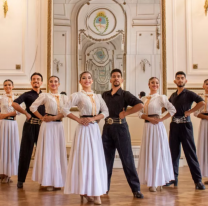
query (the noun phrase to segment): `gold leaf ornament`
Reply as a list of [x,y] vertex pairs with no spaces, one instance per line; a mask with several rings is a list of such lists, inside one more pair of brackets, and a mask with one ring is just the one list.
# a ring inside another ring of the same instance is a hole
[[205,4],[204,6],[205,12],[206,17],[207,16],[208,8],[208,0],[205,0]]
[[8,6],[7,1],[4,1],[3,7],[4,11],[4,18],[6,18],[6,15],[8,11]]

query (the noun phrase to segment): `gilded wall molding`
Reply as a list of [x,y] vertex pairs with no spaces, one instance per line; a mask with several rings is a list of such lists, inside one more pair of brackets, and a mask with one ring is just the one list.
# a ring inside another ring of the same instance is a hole
[[81,41],[81,35],[83,34],[85,37],[98,42],[105,42],[111,40],[112,40],[118,36],[118,35],[122,35],[122,41],[123,45],[125,43],[124,41],[125,35],[123,30],[119,30],[117,31],[118,33],[108,38],[100,39],[94,38],[91,36],[86,34],[84,29],[79,30],[80,34],[79,32],[79,38],[78,36],[79,42],[80,45]]
[[[162,58],[161,56],[162,62],[162,70],[163,90],[163,94],[167,94],[167,68],[166,49],[166,0],[161,0],[161,4],[162,28]],[[51,75],[52,71],[51,64],[51,52],[52,38],[51,40],[52,34],[52,14],[52,5],[53,1],[52,0],[48,0],[48,18],[47,47],[47,78]],[[126,87],[126,63],[127,43],[127,16],[126,12],[121,4],[115,0],[111,0],[119,5],[120,5],[121,9],[122,9],[125,16],[125,29],[123,39],[124,37],[124,58],[123,62],[124,68],[123,66],[124,72],[123,76],[124,78],[124,90]],[[77,13],[76,20],[76,36],[78,37],[79,36],[77,28],[78,28],[78,18],[81,8],[87,3],[89,3],[89,0],[88,2],[84,2],[80,7]],[[78,53],[78,48],[79,38],[77,38],[76,54],[76,59],[77,79],[78,77],[78,56],[77,51]],[[77,84],[77,88],[79,88],[78,82]]]
[[47,28],[47,93],[48,91],[48,79],[51,75],[52,74],[51,61],[52,57],[51,59],[52,46],[51,48],[52,42],[52,16],[53,18],[52,13],[52,2],[53,2],[52,0],[48,0],[48,11]]
[[161,11],[162,17],[162,71],[163,87],[163,94],[167,95],[167,66],[166,51],[167,53],[166,48],[166,0],[162,0],[161,3],[162,1],[162,7]]

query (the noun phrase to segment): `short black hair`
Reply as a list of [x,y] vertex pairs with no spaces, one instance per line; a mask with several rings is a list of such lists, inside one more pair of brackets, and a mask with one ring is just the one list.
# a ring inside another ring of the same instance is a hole
[[32,79],[32,77],[36,75],[40,76],[41,77],[41,81],[43,81],[43,77],[40,73],[36,72],[32,74],[31,77],[31,81]]
[[122,71],[119,69],[116,68],[112,70],[111,73],[111,77],[113,73],[117,72],[121,74],[121,78],[122,76]]
[[67,93],[63,91],[59,94],[67,95]]
[[175,79],[177,76],[178,75],[184,75],[186,79],[186,76],[185,72],[181,71],[178,71],[175,75]]
[[147,95],[146,94],[144,91],[141,91],[139,95],[140,97],[141,98]]
[[59,84],[60,82],[60,78],[58,76],[54,75],[53,75],[49,77],[48,81],[53,77],[58,79]]
[[8,81],[12,83],[12,85],[14,85],[13,81],[10,79],[6,79],[3,83],[4,86],[4,83]]

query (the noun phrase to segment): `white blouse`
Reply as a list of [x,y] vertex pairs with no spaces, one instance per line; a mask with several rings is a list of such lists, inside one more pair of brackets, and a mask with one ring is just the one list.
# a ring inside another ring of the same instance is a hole
[[[16,114],[19,115],[21,114],[15,110],[12,106],[12,102],[9,101],[9,98],[7,94],[3,94],[5,95],[0,96],[0,110],[2,114],[5,114],[10,113],[16,111]],[[18,96],[12,95],[12,100],[14,101],[17,97],[18,99]]]
[[[30,107],[30,111],[33,113],[37,111],[38,107],[41,105],[45,105],[45,112],[49,114],[56,115],[58,114],[58,105],[55,98],[54,94],[50,93],[41,93],[39,96],[33,103]],[[65,95],[59,94],[55,94],[59,96],[59,101],[60,111],[65,103],[68,101],[68,97]]]
[[200,95],[205,101],[205,105],[195,112],[194,111],[194,116],[196,116],[196,117],[201,113],[208,113],[208,94],[203,94],[205,95]]
[[[144,106],[144,107],[139,113],[139,115],[140,119],[143,114],[147,115],[151,115],[156,114],[160,116],[162,113],[162,109],[163,107],[167,109],[167,110],[170,114],[172,117],[176,112],[176,110],[174,106],[169,101],[167,97],[168,96],[163,95],[159,95],[157,92],[156,94],[150,95],[147,96],[143,98]],[[148,106],[148,110],[146,107],[145,109],[145,104],[148,100],[149,97],[150,99]],[[144,112],[144,111],[148,111],[148,114]]]
[[76,106],[78,107],[80,116],[88,115],[92,115],[92,112],[93,108],[91,100],[89,96],[86,95],[89,94],[93,94],[93,98],[95,102],[96,106],[96,116],[101,110],[101,114],[103,114],[105,118],[109,116],[109,112],[106,104],[100,94],[96,94],[92,92],[86,92],[82,90],[83,91],[79,92],[73,93],[68,101],[64,106],[62,110],[62,113],[66,116],[71,113],[70,110],[71,107]]

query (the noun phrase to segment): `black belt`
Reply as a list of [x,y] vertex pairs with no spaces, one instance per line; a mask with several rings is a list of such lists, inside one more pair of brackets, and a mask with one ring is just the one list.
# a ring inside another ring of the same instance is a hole
[[[148,117],[154,117],[159,118],[159,115],[155,114],[151,114],[153,115],[148,115]],[[145,123],[148,123],[150,121],[146,120],[145,119]]]
[[105,119],[105,124],[111,124],[109,125],[116,124],[122,124],[126,123],[126,119],[125,118],[123,119],[117,118],[113,118],[109,117]]
[[27,123],[32,124],[36,124],[41,125],[42,122],[43,121],[37,118],[32,117],[28,120],[26,120]]
[[180,123],[184,123],[191,122],[190,117],[191,116],[184,117],[186,116],[173,116],[172,118],[172,122],[179,124]]
[[4,119],[5,120],[14,120],[12,121],[16,120],[15,116],[11,116]]
[[[82,115],[84,116],[80,116],[80,118],[91,118],[95,116],[92,115]],[[90,122],[91,124],[98,123],[98,121],[96,120],[92,122]]]
[[[62,120],[53,120],[55,121],[51,121],[54,122],[62,122]],[[54,115],[46,113],[47,116],[57,116],[55,115]]]

